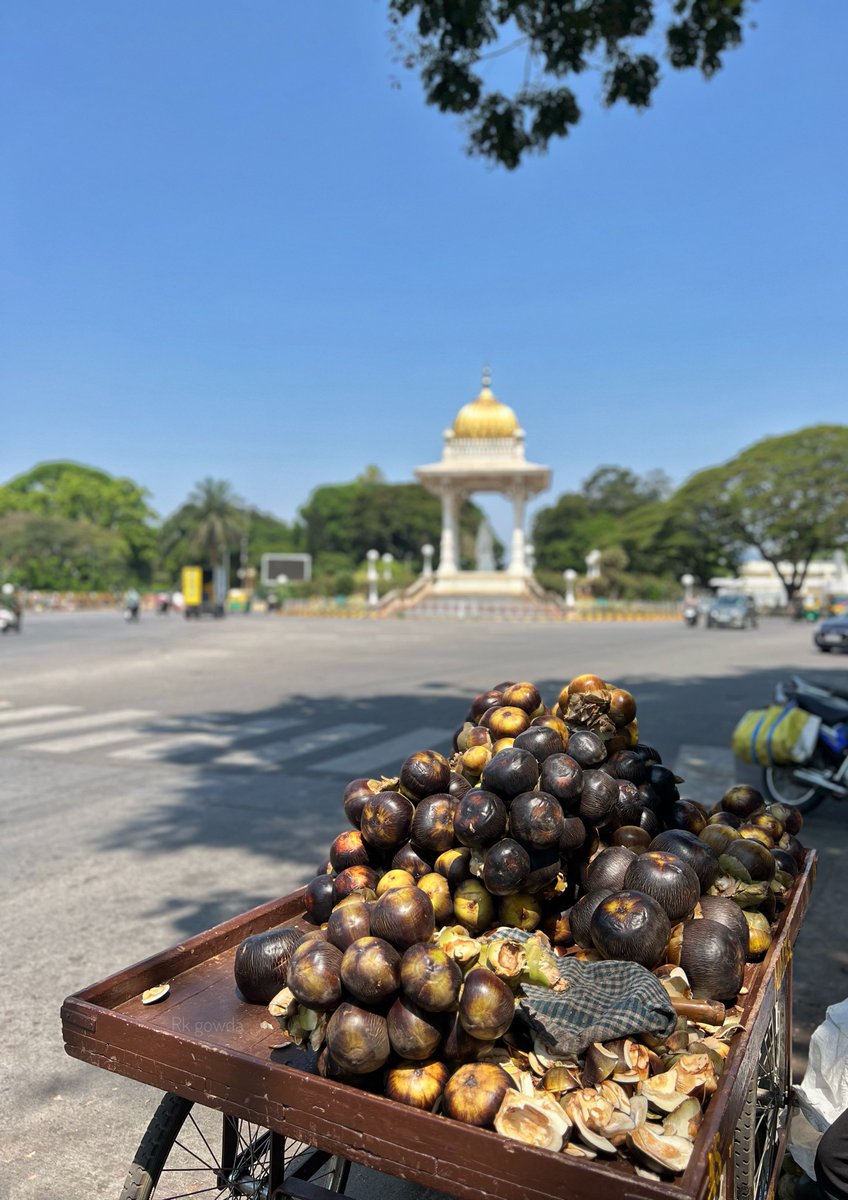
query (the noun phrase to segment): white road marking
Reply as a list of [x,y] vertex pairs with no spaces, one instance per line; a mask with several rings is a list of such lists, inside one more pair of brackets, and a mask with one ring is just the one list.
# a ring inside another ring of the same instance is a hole
[[128,710],[102,712],[52,721],[43,721],[0,729],[0,742],[44,736],[48,737],[54,733],[61,733],[126,723],[147,721],[156,714],[145,710]]
[[17,709],[11,707],[7,710],[4,706],[4,711],[0,715],[0,725],[7,725],[32,720],[37,720],[41,718],[82,711],[81,706],[53,705]]
[[378,732],[382,727],[376,724],[350,723],[336,726],[313,734],[289,739],[284,742],[267,744],[250,750],[236,751],[217,757],[214,764],[257,769],[271,769],[287,761],[344,741]]
[[682,797],[696,800],[710,805],[720,800],[725,791],[736,781],[736,767],[734,755],[728,746],[685,744],[680,747],[672,769],[686,781],[678,786]]
[[383,767],[398,769],[404,760],[416,750],[446,748],[451,744],[453,730],[423,727],[330,760],[325,760],[308,768],[312,772],[335,774],[346,774],[350,778],[375,774]]
[[106,729],[98,732],[34,743],[27,745],[26,750],[54,753],[59,754],[68,754],[83,751],[121,742],[135,741],[148,735],[139,730],[123,729]]
[[291,718],[274,721],[267,720],[248,723],[224,733],[205,733],[194,731],[173,735],[138,746],[112,752],[109,757],[113,759],[136,761],[166,760],[175,755],[181,756],[202,749],[222,749],[227,750],[241,742],[253,738],[284,731],[303,723],[300,719]]

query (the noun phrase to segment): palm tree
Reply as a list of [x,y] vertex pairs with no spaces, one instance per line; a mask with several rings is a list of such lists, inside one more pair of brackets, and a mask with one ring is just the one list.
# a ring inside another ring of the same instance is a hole
[[185,504],[163,526],[163,550],[166,554],[182,540],[191,552],[214,568],[219,564],[229,550],[236,547],[246,531],[247,519],[243,500],[235,494],[227,481],[206,477],[196,485]]

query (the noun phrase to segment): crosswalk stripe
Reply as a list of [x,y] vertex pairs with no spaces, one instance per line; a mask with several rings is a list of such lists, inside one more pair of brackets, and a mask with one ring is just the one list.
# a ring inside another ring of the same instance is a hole
[[49,736],[55,732],[60,733],[132,722],[141,722],[156,715],[148,711],[127,709],[91,714],[52,721],[42,721],[0,729],[0,742],[36,737]]
[[0,725],[5,725],[39,719],[45,717],[82,711],[80,706],[58,705],[49,705],[19,709],[15,708],[4,709],[0,714]]
[[720,745],[685,744],[680,746],[673,768],[674,772],[685,780],[679,786],[681,796],[710,805],[720,800],[725,791],[734,783],[736,775],[734,755],[729,747]]
[[262,736],[285,731],[303,723],[299,717],[274,721],[258,721],[219,733],[206,733],[193,731],[182,734],[175,734],[162,739],[112,752],[109,757],[115,759],[133,761],[167,760],[172,757],[185,755],[198,750],[211,749],[229,749],[238,743]]
[[297,758],[344,741],[378,732],[382,727],[376,724],[358,723],[341,724],[314,734],[290,739],[284,742],[268,744],[249,750],[232,752],[215,758],[215,765],[272,769],[288,760]]
[[453,731],[442,728],[423,727],[332,759],[323,761],[307,768],[312,772],[347,775],[351,778],[367,775],[376,775],[382,767],[397,769],[410,754],[419,749],[446,749],[450,744]]
[[60,754],[68,754],[96,748],[121,742],[133,741],[147,736],[143,731],[121,728],[102,730],[97,732],[27,744],[27,750]]

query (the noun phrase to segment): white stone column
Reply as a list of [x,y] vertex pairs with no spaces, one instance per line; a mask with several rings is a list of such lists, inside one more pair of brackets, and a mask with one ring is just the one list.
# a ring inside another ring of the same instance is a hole
[[525,512],[525,495],[522,488],[517,488],[513,493],[513,526],[511,542],[511,556],[508,574],[524,577],[528,574],[525,556],[524,520]]
[[455,575],[457,571],[457,549],[456,526],[457,499],[455,491],[449,484],[444,484],[442,491],[442,525],[440,545],[440,560],[437,572],[439,576]]

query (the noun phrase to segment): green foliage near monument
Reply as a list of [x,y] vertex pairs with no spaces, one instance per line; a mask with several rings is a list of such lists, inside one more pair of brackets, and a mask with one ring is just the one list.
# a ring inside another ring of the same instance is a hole
[[[15,564],[14,570],[32,579],[36,574],[42,582],[30,586],[62,589],[71,585],[66,580],[77,578],[79,588],[101,586],[82,579],[111,580],[102,586],[121,586],[128,581],[145,582],[150,576],[156,543],[155,514],[148,502],[148,491],[130,479],[114,477],[101,470],[69,461],[42,463],[0,487],[0,522],[3,530],[0,547],[15,547],[0,550],[3,558]],[[19,542],[25,526],[32,536],[31,564],[25,567],[26,547]],[[41,518],[38,522],[13,519],[27,514]],[[91,549],[91,568],[85,568],[86,545]]]
[[[422,545],[430,542],[438,551],[441,529],[441,502],[417,484],[386,483],[369,468],[362,477],[350,483],[317,487],[300,511],[304,532],[304,549],[314,556],[316,572],[321,572],[322,558],[328,555],[343,556],[350,568],[357,568],[362,564],[369,549],[392,554],[397,562],[420,566]],[[461,551],[467,567],[472,565],[475,535],[483,514],[473,503],[465,502],[460,513],[460,531]],[[503,551],[498,542],[494,551]]]
[[234,492],[227,481],[206,477],[196,485],[183,505],[164,522],[160,533],[159,544],[162,567],[175,573],[184,565],[198,563],[203,566],[215,567],[224,560],[227,554],[237,553],[248,528],[244,503]]
[[721,544],[730,557],[746,547],[753,547],[775,568],[785,587],[789,601],[802,589],[808,565],[813,556],[848,545],[848,474],[848,426],[822,425],[762,440],[723,465],[694,474],[670,501],[673,516]]
[[[676,70],[696,68],[708,79],[721,68],[726,50],[741,44],[746,17],[753,7],[752,0],[676,0],[668,5],[655,5],[649,0],[471,0],[451,4],[438,0],[389,0],[388,9],[397,60],[420,74],[426,101],[443,112],[462,116],[468,128],[468,151],[514,170],[527,153],[546,151],[552,138],[564,138],[582,117],[576,94],[565,82],[588,70],[600,72],[600,100],[607,107],[622,102],[638,109],[648,108],[660,79],[660,61],[663,57]],[[500,59],[492,74],[488,60]]]

